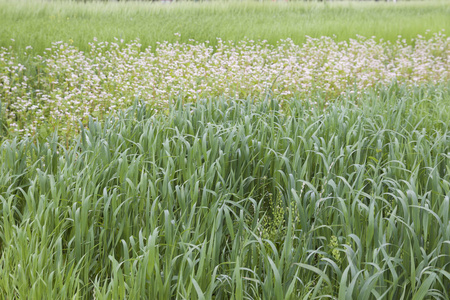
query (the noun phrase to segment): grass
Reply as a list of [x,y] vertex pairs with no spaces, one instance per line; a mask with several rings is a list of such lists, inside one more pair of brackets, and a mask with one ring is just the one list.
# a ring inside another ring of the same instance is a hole
[[[0,299],[430,299],[450,299],[450,91],[448,67],[449,40],[441,30],[450,30],[449,1],[383,3],[279,3],[231,2],[159,4],[149,3],[91,3],[0,0],[0,65]],[[358,35],[377,38],[351,40]],[[217,37],[235,42],[221,44]]]
[[0,298],[7,299],[93,299],[294,299],[324,297],[344,299],[448,299],[450,280],[450,126],[450,95],[448,87],[435,85],[409,88],[394,85],[377,92],[343,96],[329,105],[319,96],[313,96],[314,105],[294,99],[283,111],[275,98],[260,101],[213,99],[185,105],[177,103],[165,114],[154,114],[147,106],[137,103],[119,116],[100,123],[92,121],[67,148],[55,134],[45,142],[25,138],[4,141],[0,148]]
[[[168,41],[189,42],[190,38],[200,42],[207,41],[214,45],[217,37],[227,40],[239,41],[247,37],[254,40],[264,39],[273,44],[281,39],[292,38],[298,45],[306,40],[305,36],[318,37],[336,35],[338,42],[361,35],[368,37],[374,36],[386,40],[395,41],[400,34],[409,42],[419,34],[424,34],[426,30],[437,32],[443,29],[450,31],[450,5],[448,1],[400,1],[396,3],[362,3],[358,2],[320,3],[293,2],[289,3],[224,2],[201,3],[179,3],[171,5],[164,5],[145,2],[92,2],[88,3],[44,1],[24,1],[0,0],[0,47],[8,47],[12,45],[18,53],[22,53],[27,46],[32,46],[36,54],[40,54],[55,41],[73,42],[82,51],[90,49],[88,45],[95,37],[100,41],[111,41],[115,38],[123,39],[127,42],[139,38],[144,47],[150,46],[155,47],[157,42]],[[180,39],[173,34],[181,33]]]

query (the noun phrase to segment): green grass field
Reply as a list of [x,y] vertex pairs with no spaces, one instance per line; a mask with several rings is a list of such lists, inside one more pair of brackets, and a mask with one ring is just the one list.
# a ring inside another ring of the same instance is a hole
[[133,2],[121,3],[90,3],[0,0],[0,79],[0,299],[216,299],[336,299],[340,300],[391,299],[450,299],[450,36],[450,1],[383,3],[342,2],[330,3],[279,3],[231,2],[159,4]]
[[[311,3],[306,2],[280,3],[234,2],[178,3],[174,5],[165,5],[146,2],[92,2],[88,3],[11,0],[0,0],[0,46],[6,47],[13,44],[19,54],[28,46],[32,46],[37,53],[42,53],[52,42],[73,40],[74,45],[85,51],[96,36],[99,41],[112,41],[114,37],[128,41],[139,38],[144,47],[155,46],[156,42],[169,41],[188,42],[190,38],[200,42],[208,40],[214,45],[217,37],[227,40],[239,41],[246,37],[253,39],[264,39],[274,44],[281,39],[290,38],[299,44],[305,41],[305,36],[318,37],[336,35],[338,40],[347,40],[358,35],[369,37],[373,36],[393,41],[400,35],[409,40],[426,31],[436,32],[444,29],[450,32],[450,1],[442,1],[359,3],[361,2]],[[181,38],[176,37],[173,33],[181,33]]]
[[314,107],[293,98],[288,110],[281,111],[277,101],[270,99],[258,102],[215,99],[185,106],[175,104],[167,115],[156,114],[138,102],[123,114],[100,123],[91,121],[88,128],[66,148],[55,134],[45,142],[28,139],[6,141],[0,147],[0,298],[5,299],[94,299],[367,299],[448,299],[450,279],[450,95],[448,87],[431,86],[411,89],[395,86],[364,96],[348,96],[324,109],[325,100],[317,97]]

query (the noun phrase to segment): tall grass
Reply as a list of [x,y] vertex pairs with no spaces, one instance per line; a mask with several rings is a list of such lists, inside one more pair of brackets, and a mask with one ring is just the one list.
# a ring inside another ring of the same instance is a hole
[[3,104],[1,98],[0,101],[0,142],[2,141],[5,136],[6,138],[7,133],[6,118],[5,109],[3,108]]
[[[189,42],[190,38],[201,42],[208,41],[215,46],[217,37],[227,40],[239,41],[245,38],[266,40],[273,45],[281,39],[292,38],[296,44],[300,44],[306,41],[306,36],[316,37],[336,35],[338,41],[343,41],[361,35],[368,37],[375,36],[380,39],[395,41],[400,34],[409,42],[419,34],[424,34],[426,30],[437,32],[443,29],[450,31],[450,6],[448,1],[400,1],[396,3],[353,2],[325,3],[267,3],[247,2],[180,3],[167,5],[144,2],[90,2],[20,1],[0,0],[0,47],[14,46],[18,53],[22,53],[28,45],[33,47],[33,54],[40,54],[55,41],[73,42],[80,50],[88,51],[90,42],[96,37],[99,41],[113,41],[114,38],[123,39],[127,42],[139,38],[144,48],[150,46],[155,47],[157,42]],[[180,33],[181,37],[174,36],[174,33]]]
[[0,147],[0,296],[4,299],[78,298],[115,299],[293,299],[325,297],[344,299],[448,299],[450,280],[450,96],[448,88],[435,86],[412,88],[392,87],[370,94],[348,95],[327,106],[320,96],[314,97],[315,107],[308,101],[293,101],[282,111],[275,98],[264,101],[213,99],[187,105],[177,104],[166,114],[154,114],[149,107],[137,103],[118,117],[99,123],[91,120],[69,147],[61,144],[56,134],[44,142],[28,139],[5,141]]

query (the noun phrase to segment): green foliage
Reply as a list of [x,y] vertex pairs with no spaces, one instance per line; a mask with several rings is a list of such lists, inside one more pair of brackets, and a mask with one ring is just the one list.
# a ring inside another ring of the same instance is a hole
[[[336,35],[337,41],[345,41],[359,35],[393,41],[400,35],[408,41],[427,30],[437,32],[443,29],[450,32],[450,6],[448,1],[403,1],[385,3],[363,2],[352,1],[348,2],[316,3],[306,2],[274,3],[247,1],[239,1],[203,3],[178,3],[171,5],[135,1],[114,3],[108,2],[93,2],[83,3],[59,1],[0,0],[0,47],[13,46],[18,53],[42,54],[54,41],[73,42],[80,50],[89,51],[89,45],[95,37],[100,41],[114,42],[114,38],[123,39],[128,42],[139,38],[144,49],[151,45],[154,50],[157,42],[187,42],[191,39],[201,42],[209,41],[213,45],[217,44],[216,37],[226,40],[240,41],[247,37],[254,40],[266,40],[274,45],[281,39],[292,38],[296,44],[300,44],[306,41],[306,36],[317,37]],[[32,46],[34,50],[26,50],[26,46]],[[182,37],[175,36],[174,33],[180,33]]]
[[68,147],[55,135],[44,142],[31,139],[5,140],[0,148],[0,299],[171,299],[295,299],[325,297],[344,299],[403,299],[449,298],[450,263],[450,94],[448,88],[434,86],[413,88],[393,87],[375,92],[343,97],[326,106],[320,98],[315,106],[294,99],[280,107],[275,99],[255,102],[248,100],[213,99],[185,105],[178,103],[165,113],[156,114],[146,106],[137,103],[130,109],[101,123],[92,121]]
[[5,109],[3,108],[3,104],[0,98],[0,142],[2,141],[5,136],[6,138],[7,132],[6,119],[5,112],[4,114]]

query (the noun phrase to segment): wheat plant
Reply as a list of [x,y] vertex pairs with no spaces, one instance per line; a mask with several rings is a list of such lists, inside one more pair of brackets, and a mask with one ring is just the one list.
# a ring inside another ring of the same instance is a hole
[[156,113],[151,106],[137,102],[131,108],[102,122],[90,120],[68,147],[55,132],[45,142],[30,138],[5,140],[0,146],[0,299],[318,299],[449,299],[450,276],[450,92],[446,85],[410,88],[395,86],[360,94],[345,94],[331,103],[319,95],[310,97],[317,104],[293,99],[286,106],[270,96],[258,101],[223,98],[204,99],[192,104],[175,103],[165,112]]

